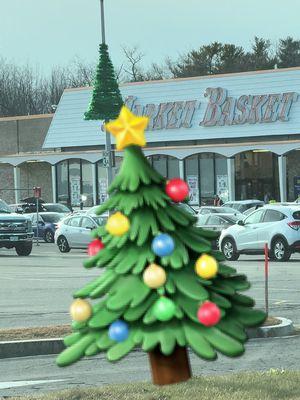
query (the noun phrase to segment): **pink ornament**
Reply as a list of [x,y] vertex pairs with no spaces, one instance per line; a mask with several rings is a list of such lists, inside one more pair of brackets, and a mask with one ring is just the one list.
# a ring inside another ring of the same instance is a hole
[[221,312],[218,306],[210,301],[205,301],[200,307],[197,314],[198,320],[204,325],[208,327],[214,326],[215,325],[220,321],[221,317]]
[[89,256],[95,256],[98,252],[104,248],[104,246],[101,240],[99,239],[94,239],[88,246],[88,247],[87,251]]
[[186,182],[183,180],[179,178],[173,178],[167,182],[165,190],[167,195],[175,202],[180,202],[186,199],[189,193],[189,188]]

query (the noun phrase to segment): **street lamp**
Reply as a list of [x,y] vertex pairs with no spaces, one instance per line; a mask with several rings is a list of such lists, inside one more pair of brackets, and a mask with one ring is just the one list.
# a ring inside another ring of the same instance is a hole
[[[112,182],[112,154],[111,141],[111,137],[109,133],[105,130],[106,137],[105,144],[106,156],[108,157],[107,170],[107,174],[108,188]],[[104,5],[104,0],[100,0],[101,21],[101,28],[102,44],[105,44],[105,26]]]

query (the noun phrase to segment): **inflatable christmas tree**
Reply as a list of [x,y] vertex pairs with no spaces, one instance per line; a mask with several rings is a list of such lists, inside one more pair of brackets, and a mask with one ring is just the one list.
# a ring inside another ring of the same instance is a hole
[[117,150],[124,150],[124,158],[120,171],[109,188],[110,198],[99,208],[98,213],[111,212],[106,225],[94,231],[95,240],[89,245],[89,258],[85,263],[85,268],[99,268],[99,277],[74,294],[75,300],[71,307],[73,333],[65,338],[66,349],[57,358],[58,366],[66,366],[77,361],[83,357],[105,352],[109,361],[118,361],[137,346],[149,354],[152,373],[154,383],[163,385],[187,380],[191,375],[187,350],[188,346],[200,357],[207,360],[214,360],[219,352],[230,357],[240,356],[244,351],[244,344],[247,339],[245,328],[259,325],[265,320],[265,313],[254,309],[254,300],[239,293],[248,289],[250,285],[245,276],[237,273],[235,269],[224,265],[222,254],[212,250],[211,243],[216,234],[195,226],[195,218],[184,210],[178,203],[185,200],[188,194],[188,188],[185,182],[179,178],[168,181],[152,168],[140,148],[145,145],[144,131],[147,125],[148,118],[135,116],[124,106],[117,120],[106,124],[106,129],[115,136]]

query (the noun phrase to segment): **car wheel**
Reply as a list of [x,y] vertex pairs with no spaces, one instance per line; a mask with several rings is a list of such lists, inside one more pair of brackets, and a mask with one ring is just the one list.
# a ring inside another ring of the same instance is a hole
[[288,261],[291,255],[291,252],[289,248],[288,244],[284,238],[278,237],[273,240],[271,250],[270,258],[275,261]]
[[16,246],[15,249],[18,256],[29,256],[31,254],[32,248],[32,242],[27,242],[29,243],[23,243]]
[[57,240],[57,245],[60,251],[60,252],[65,253],[69,252],[71,250],[68,243],[67,239],[64,236],[60,236]]
[[222,251],[226,259],[230,261],[234,261],[238,259],[239,258],[239,254],[236,250],[236,246],[234,240],[230,238],[225,238],[222,242]]
[[44,235],[44,239],[46,243],[53,243],[54,241],[54,235],[52,231],[48,230],[47,230]]

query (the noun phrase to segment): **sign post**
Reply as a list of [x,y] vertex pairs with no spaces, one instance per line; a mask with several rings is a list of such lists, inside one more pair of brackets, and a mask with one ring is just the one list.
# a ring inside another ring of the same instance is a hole
[[39,246],[39,200],[41,197],[41,188],[39,187],[35,187],[33,188],[34,194],[34,196],[36,200],[36,212],[37,226],[37,230],[36,245]]
[[268,244],[266,243],[264,247],[265,263],[265,305],[266,313],[268,316],[269,306],[269,302],[268,287],[269,269],[269,265],[268,248]]

